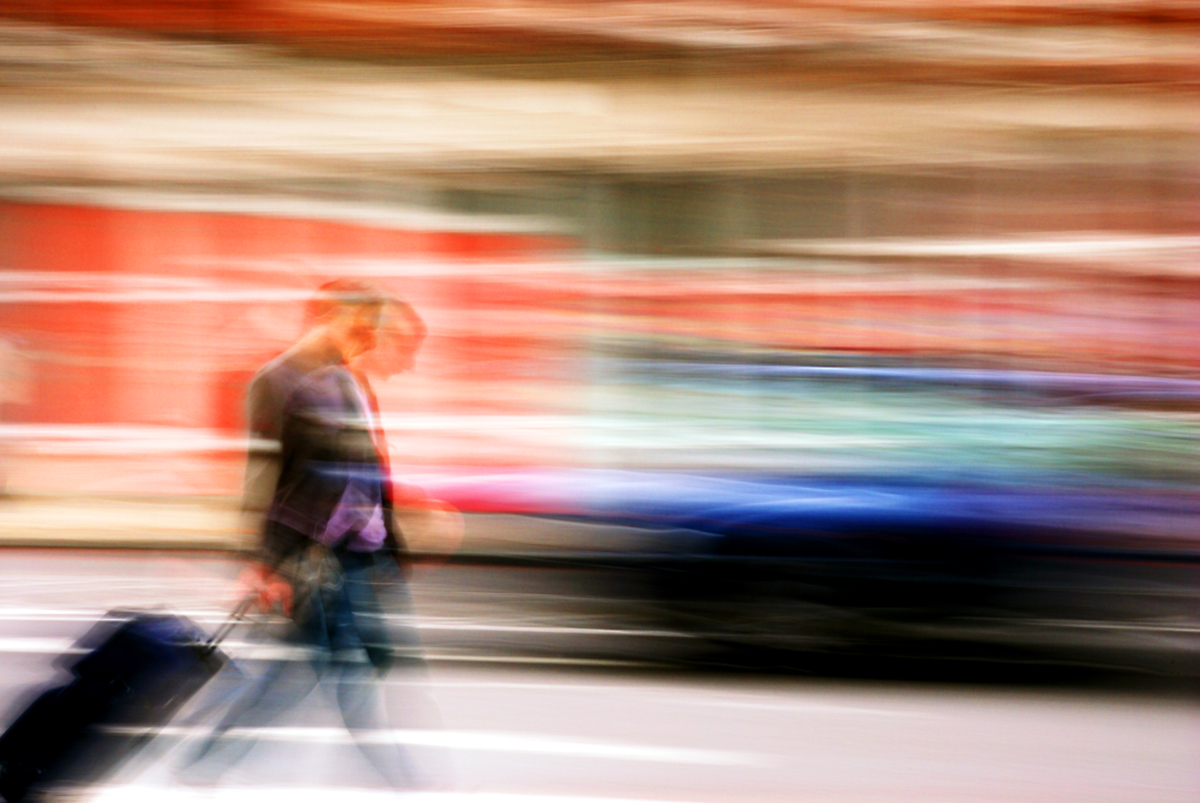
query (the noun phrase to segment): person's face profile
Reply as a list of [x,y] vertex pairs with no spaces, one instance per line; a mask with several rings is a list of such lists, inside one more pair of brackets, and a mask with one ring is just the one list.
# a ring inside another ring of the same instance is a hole
[[411,370],[415,367],[417,354],[422,346],[424,338],[411,323],[401,317],[386,315],[378,331],[378,347],[363,362],[364,368],[375,377],[386,379]]
[[377,333],[381,316],[381,309],[374,305],[363,305],[344,308],[336,312],[333,318],[331,329],[343,359],[349,361],[362,354],[375,348],[377,344]]
[[356,354],[364,353],[373,349],[378,345],[378,332],[381,320],[381,311],[379,307],[372,306],[360,308],[354,318],[354,322],[351,329],[351,337],[356,350]]

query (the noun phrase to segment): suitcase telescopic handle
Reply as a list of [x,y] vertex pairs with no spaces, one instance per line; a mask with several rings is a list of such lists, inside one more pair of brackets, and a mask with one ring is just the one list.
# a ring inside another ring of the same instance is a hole
[[206,652],[214,652],[220,644],[243,618],[255,601],[256,594],[252,593],[246,595],[238,604],[222,624],[203,645]]

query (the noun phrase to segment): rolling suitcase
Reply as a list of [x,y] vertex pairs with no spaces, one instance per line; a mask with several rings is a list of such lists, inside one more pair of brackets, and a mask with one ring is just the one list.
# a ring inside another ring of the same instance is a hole
[[8,803],[37,799],[44,791],[61,786],[85,786],[105,778],[139,750],[227,661],[217,646],[249,606],[250,600],[244,600],[220,629],[211,638],[187,618],[167,614],[113,611],[77,642],[76,661],[60,661],[73,677],[68,683],[45,690],[30,703],[0,737],[0,796]]

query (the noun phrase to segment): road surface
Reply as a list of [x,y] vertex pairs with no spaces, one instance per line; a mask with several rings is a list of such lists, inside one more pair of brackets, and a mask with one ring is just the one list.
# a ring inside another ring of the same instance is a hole
[[[1200,704],[1183,694],[1089,689],[946,685],[687,673],[630,665],[572,662],[571,655],[527,657],[431,649],[426,673],[394,672],[387,683],[394,728],[387,737],[405,745],[430,782],[430,788],[406,792],[398,799],[444,803],[595,803],[599,801],[670,801],[678,803],[976,801],[1124,803],[1190,803],[1200,798]],[[76,557],[62,552],[0,552],[0,699],[7,703],[51,676],[53,659],[106,608],[166,603],[211,627],[218,620],[237,568],[225,559],[98,552]],[[318,690],[300,710],[257,733],[259,745],[213,789],[181,785],[173,775],[180,758],[205,728],[204,695],[141,756],[89,795],[94,801],[162,801],[337,800],[343,803],[397,799],[350,743],[327,696]],[[253,651],[252,637],[234,634],[230,650],[245,659]],[[485,620],[472,625],[486,635]]]

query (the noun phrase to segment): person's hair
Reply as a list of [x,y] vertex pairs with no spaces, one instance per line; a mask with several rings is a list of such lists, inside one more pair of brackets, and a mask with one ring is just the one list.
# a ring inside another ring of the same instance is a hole
[[308,303],[306,309],[307,316],[310,321],[316,321],[325,318],[336,310],[345,308],[371,306],[383,306],[391,300],[383,290],[367,281],[353,278],[339,278],[321,285],[314,296]]

